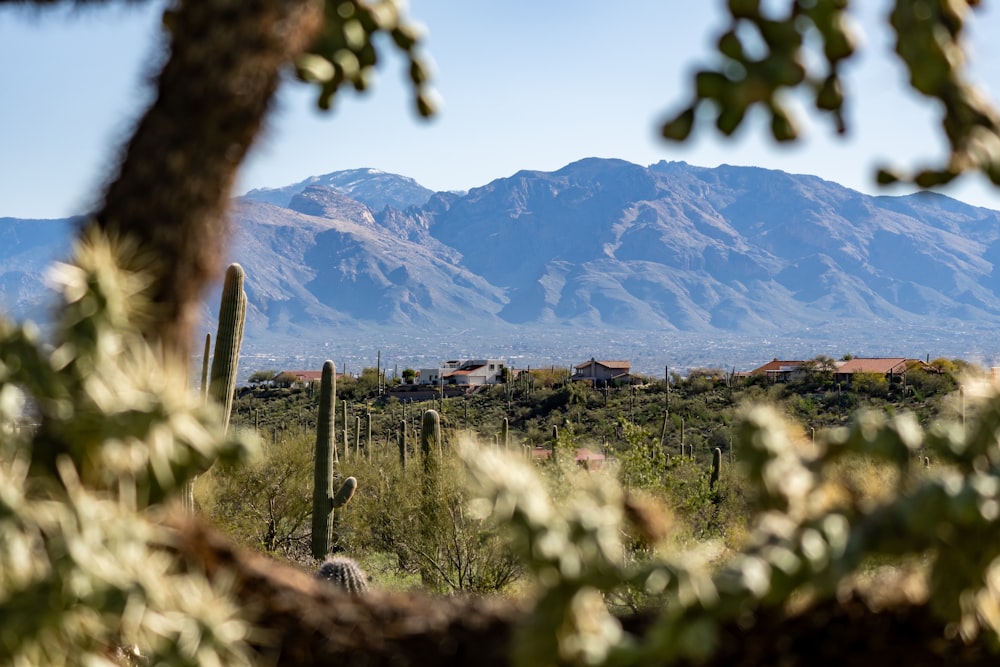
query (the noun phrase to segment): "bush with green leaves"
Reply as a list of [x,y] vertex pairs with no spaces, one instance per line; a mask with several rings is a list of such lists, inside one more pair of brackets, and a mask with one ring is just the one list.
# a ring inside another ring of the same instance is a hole
[[851,385],[855,392],[872,397],[885,397],[889,394],[890,386],[889,382],[884,374],[873,372],[859,372],[853,374],[851,378]]
[[212,519],[214,523],[241,544],[284,559],[302,563],[311,563],[309,552],[312,509],[312,492],[315,433],[297,427],[273,437],[263,437],[259,453],[243,465],[216,465],[196,483],[195,496],[199,510]]

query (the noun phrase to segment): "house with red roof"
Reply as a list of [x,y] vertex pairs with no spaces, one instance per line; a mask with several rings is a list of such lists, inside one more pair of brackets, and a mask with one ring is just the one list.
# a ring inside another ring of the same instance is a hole
[[281,376],[292,377],[296,383],[307,384],[314,381],[321,381],[322,377],[322,371],[300,370],[286,370],[278,373],[275,377]]
[[749,372],[749,376],[764,376],[771,382],[786,382],[805,372],[806,361],[800,360],[779,360],[776,358],[771,361]]
[[907,371],[915,367],[923,368],[927,366],[922,360],[901,358],[853,358],[849,360],[839,362],[834,375],[834,381],[850,387],[852,377],[859,373],[868,373],[882,375],[890,382],[900,381],[904,379]]

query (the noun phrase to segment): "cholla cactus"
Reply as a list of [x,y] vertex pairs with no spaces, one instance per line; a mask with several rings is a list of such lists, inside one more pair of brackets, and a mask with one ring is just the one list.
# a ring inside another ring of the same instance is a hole
[[353,559],[345,557],[329,557],[320,567],[316,574],[316,578],[326,581],[350,593],[359,594],[366,592],[368,588],[367,575]]
[[[834,597],[843,582],[873,556],[919,556],[926,565],[931,609],[963,638],[970,641],[983,632],[1000,641],[1000,457],[996,454],[1000,425],[1000,394],[983,402],[969,431],[951,422],[939,422],[924,431],[911,415],[860,414],[851,427],[830,431],[818,451],[802,452],[786,423],[772,408],[748,410],[736,433],[758,508],[746,548],[720,567],[709,569],[690,559],[657,560],[635,565],[622,564],[619,540],[622,518],[620,493],[588,475],[570,499],[554,503],[532,467],[481,449],[459,452],[480,498],[472,504],[514,528],[516,545],[539,582],[539,597],[529,620],[522,624],[515,642],[518,664],[656,664],[707,659],[719,642],[719,628],[760,608],[780,606],[803,591],[817,601]],[[864,455],[898,470],[896,492],[878,500],[856,498],[842,490],[831,494],[831,466],[847,455]],[[633,586],[664,599],[662,617],[641,637],[626,636],[597,593],[622,586]],[[942,462],[933,473],[907,474],[911,463],[924,448]]]
[[73,263],[57,266],[53,276],[64,299],[51,346],[42,344],[34,327],[0,323],[0,422],[15,386],[27,393],[41,416],[42,427],[7,444],[15,450],[0,462],[0,619],[0,653],[9,664],[103,664],[112,645],[137,645],[153,664],[249,664],[248,625],[238,608],[200,575],[183,572],[161,546],[169,540],[163,528],[138,511],[176,495],[185,481],[219,455],[234,459],[246,453],[246,444],[225,433],[218,406],[205,404],[186,384],[184,369],[163,365],[162,356],[146,344],[137,325],[144,315],[144,278],[121,267],[142,264],[134,248],[123,242],[111,243],[92,231],[77,246]]

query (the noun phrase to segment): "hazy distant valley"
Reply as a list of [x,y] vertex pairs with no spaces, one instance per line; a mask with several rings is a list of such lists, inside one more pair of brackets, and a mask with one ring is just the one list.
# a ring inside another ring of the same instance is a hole
[[[1000,327],[1000,214],[934,194],[874,198],[817,178],[747,167],[702,168],[667,162],[645,167],[617,160],[587,159],[550,173],[524,171],[463,193],[434,193],[406,177],[363,169],[318,176],[287,187],[253,191],[235,201],[232,258],[246,268],[250,306],[243,372],[264,368],[313,368],[329,357],[351,371],[374,363],[378,349],[389,369],[433,365],[443,358],[503,356],[516,366],[571,365],[592,357],[629,359],[638,371],[661,374],[666,363],[678,369],[701,365],[749,368],[772,358],[828,355],[959,356],[991,366],[1000,355],[994,332]],[[0,309],[17,317],[45,318],[44,267],[68,251],[72,221],[0,219]],[[217,295],[209,295],[205,305],[206,331],[211,329]]]

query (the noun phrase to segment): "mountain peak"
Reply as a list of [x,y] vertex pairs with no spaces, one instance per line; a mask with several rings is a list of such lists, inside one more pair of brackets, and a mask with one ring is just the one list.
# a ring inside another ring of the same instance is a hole
[[263,188],[250,190],[242,197],[248,200],[265,202],[288,208],[294,196],[311,186],[324,186],[364,204],[373,212],[379,212],[387,206],[403,210],[411,206],[423,206],[434,193],[409,177],[385,172],[372,167],[337,171],[318,176],[312,176],[296,183],[278,188]]
[[330,219],[349,221],[368,226],[374,226],[375,222],[371,211],[365,204],[341,194],[332,188],[320,185],[310,185],[300,192],[294,195],[286,208],[308,215]]

